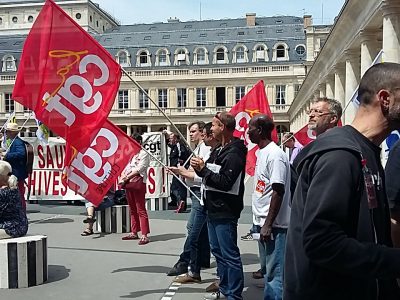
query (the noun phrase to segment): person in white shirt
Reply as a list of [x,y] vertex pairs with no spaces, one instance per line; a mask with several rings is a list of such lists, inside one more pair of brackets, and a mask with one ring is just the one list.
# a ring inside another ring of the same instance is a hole
[[261,227],[260,232],[259,248],[260,260],[265,260],[266,269],[264,295],[264,300],[282,300],[283,281],[284,255],[287,230],[289,224],[290,214],[290,166],[288,158],[281,148],[276,145],[271,139],[271,133],[274,128],[274,124],[271,118],[263,114],[258,114],[250,120],[248,133],[251,141],[259,146],[254,179],[254,189],[252,197],[253,224]]
[[[187,225],[188,235],[184,245],[184,248],[177,263],[174,266],[167,274],[169,276],[176,276],[184,273],[187,275],[177,278],[183,283],[200,282],[200,267],[210,267],[210,249],[206,221],[206,213],[204,207],[204,203],[200,203],[201,197],[201,178],[197,176],[192,167],[186,168],[182,166],[177,167],[170,167],[169,171],[186,178],[186,183],[197,197],[191,196],[192,204],[191,211]],[[195,145],[194,155],[208,159],[210,153],[211,147],[203,141],[203,137],[208,137],[211,133],[211,123],[206,128],[204,122],[198,121],[189,124],[189,133],[192,141]],[[190,265],[190,272],[187,271]]]

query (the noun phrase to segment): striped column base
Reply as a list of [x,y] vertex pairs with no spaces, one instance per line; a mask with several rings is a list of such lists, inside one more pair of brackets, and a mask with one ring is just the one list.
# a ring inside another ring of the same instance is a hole
[[163,197],[161,198],[152,198],[146,199],[146,209],[149,211],[160,211],[167,210],[168,208],[168,197]]
[[47,281],[48,276],[47,253],[47,236],[39,235],[28,236],[10,239],[0,239],[0,288],[6,288],[10,289],[23,288],[39,285]]
[[110,233],[125,233],[130,232],[130,213],[128,205],[115,205],[104,210],[96,212],[96,221],[94,225],[94,230],[99,232]]

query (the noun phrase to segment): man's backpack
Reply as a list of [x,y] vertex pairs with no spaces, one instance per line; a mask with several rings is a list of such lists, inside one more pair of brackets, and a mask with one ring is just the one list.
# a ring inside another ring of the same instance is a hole
[[34,150],[33,146],[29,143],[25,141],[24,142],[24,143],[26,151],[26,165],[27,175],[32,174],[33,170],[34,154]]

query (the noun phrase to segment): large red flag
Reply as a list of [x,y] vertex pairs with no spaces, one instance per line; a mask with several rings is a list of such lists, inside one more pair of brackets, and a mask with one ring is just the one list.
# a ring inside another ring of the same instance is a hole
[[121,70],[119,65],[108,52],[58,6],[51,0],[47,0],[36,20],[25,42],[23,51],[13,92],[13,99],[34,111],[38,119],[45,124],[54,132],[63,137],[71,144],[80,149],[87,148],[91,142],[89,138],[91,132],[96,132],[105,121],[112,107],[118,89],[121,76]]
[[[301,144],[304,146],[308,144],[316,139],[315,133],[311,130],[308,128],[308,124],[306,125],[294,134],[295,139]],[[337,126],[340,127],[342,126],[342,123],[340,119]]]
[[[272,118],[273,118],[265,91],[264,83],[261,79],[229,112],[234,115],[236,120],[236,128],[233,136],[243,139],[248,149],[246,168],[246,173],[252,176],[254,175],[255,167],[257,158],[256,153],[259,147],[251,142],[248,136],[248,123],[253,116],[259,113],[265,114]],[[275,129],[272,133],[272,138],[276,143],[278,140],[277,133]]]
[[127,135],[118,127],[107,120],[95,135],[91,135],[93,141],[89,148],[84,151],[77,151],[67,145],[66,154],[64,162],[65,163],[63,180],[66,181],[69,188],[78,193],[97,206],[102,202],[104,196],[113,185],[132,157],[141,150],[141,145]]

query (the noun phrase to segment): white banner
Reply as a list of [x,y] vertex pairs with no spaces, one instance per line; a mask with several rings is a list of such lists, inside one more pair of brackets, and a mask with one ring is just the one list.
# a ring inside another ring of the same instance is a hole
[[[84,200],[84,198],[71,190],[62,183],[62,173],[65,154],[65,141],[61,138],[49,138],[48,145],[42,145],[36,137],[22,138],[33,146],[35,157],[33,167],[33,172],[30,178],[26,180],[26,185],[30,184],[29,200]],[[169,193],[167,183],[167,179],[164,168],[154,159],[150,158],[150,166],[147,171],[148,175],[146,186],[146,198],[155,198],[168,197]],[[143,136],[143,147],[165,164],[167,160],[166,140],[162,133],[157,132],[153,133],[145,133]],[[26,197],[28,197],[28,189],[26,189]]]

